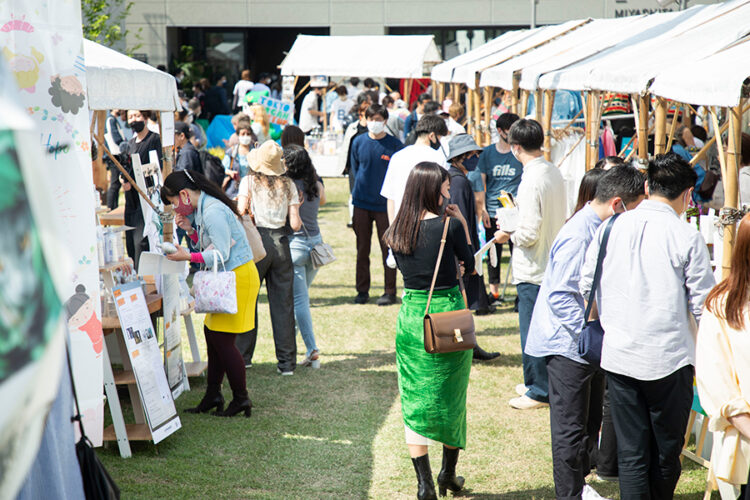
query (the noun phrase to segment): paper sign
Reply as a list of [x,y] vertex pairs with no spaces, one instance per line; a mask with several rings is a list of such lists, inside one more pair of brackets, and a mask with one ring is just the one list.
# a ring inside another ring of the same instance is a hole
[[492,248],[495,243],[494,239],[491,239],[474,254],[475,264],[475,270],[481,277],[483,274],[482,257],[485,252]]
[[175,131],[174,112],[161,112],[161,142],[163,148],[174,146]]
[[155,252],[142,252],[139,263],[139,271],[141,276],[156,276],[164,274],[182,274],[185,270],[187,264],[183,261],[180,262],[168,260],[165,256]]
[[141,400],[145,416],[155,444],[161,441],[181,427],[181,423],[176,411],[172,394],[163,368],[160,350],[143,291],[139,281],[115,287],[114,291],[120,291],[126,299],[123,304],[118,301],[116,309]]
[[519,222],[519,212],[517,207],[506,208],[505,206],[497,210],[496,214],[498,229],[508,233],[512,233],[517,229]]
[[264,96],[259,96],[254,100],[258,104],[263,105],[271,122],[280,125],[285,125],[291,122],[294,112],[294,104],[290,102],[274,99]]

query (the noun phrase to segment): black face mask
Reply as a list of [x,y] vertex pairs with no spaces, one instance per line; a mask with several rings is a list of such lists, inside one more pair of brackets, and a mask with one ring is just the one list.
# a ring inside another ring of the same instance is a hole
[[143,121],[135,121],[130,124],[130,126],[134,132],[139,133],[143,131],[145,127],[145,122]]
[[438,141],[432,142],[434,141],[430,141],[430,147],[435,150],[439,150],[441,146],[440,142]]
[[472,171],[475,170],[478,164],[479,159],[478,155],[473,157],[469,158],[463,160],[462,164],[464,168],[468,171]]

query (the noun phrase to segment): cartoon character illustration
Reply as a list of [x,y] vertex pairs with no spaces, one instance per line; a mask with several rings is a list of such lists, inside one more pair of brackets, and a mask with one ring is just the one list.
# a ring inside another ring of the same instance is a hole
[[43,253],[37,227],[33,218],[14,143],[13,132],[0,130],[0,225],[5,233],[0,240],[0,383],[28,364],[41,358],[45,352],[48,342],[57,329],[61,308]]
[[0,28],[0,32],[5,32],[20,31],[28,33],[34,33],[34,28],[32,25],[25,21],[25,14],[20,19],[16,19],[14,15],[11,13],[11,20],[6,23]]
[[51,76],[51,85],[49,89],[49,93],[52,97],[52,104],[60,109],[65,113],[70,112],[76,115],[83,106],[85,98],[85,92],[82,83],[75,75],[63,76],[58,75]]
[[103,337],[101,321],[96,316],[95,305],[93,300],[86,293],[86,289],[84,285],[78,284],[75,289],[76,293],[66,302],[64,306],[68,317],[68,326],[71,331],[79,330],[85,332],[89,337],[92,343],[93,349],[99,358],[103,349]]
[[44,55],[33,47],[31,47],[31,56],[14,53],[5,46],[2,51],[5,58],[8,62],[10,70],[13,72],[20,89],[25,90],[30,93],[36,92],[36,84],[39,78],[39,64],[45,60]]

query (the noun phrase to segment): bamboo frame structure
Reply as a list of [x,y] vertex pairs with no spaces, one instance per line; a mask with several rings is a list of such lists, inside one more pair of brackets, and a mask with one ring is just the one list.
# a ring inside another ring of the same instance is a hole
[[468,89],[466,97],[466,101],[465,114],[467,121],[466,125],[466,129],[468,134],[473,135],[474,128],[474,124],[473,122],[474,118],[473,113],[473,89]]
[[654,154],[658,155],[666,153],[666,124],[667,106],[666,99],[661,97],[656,97],[655,112],[655,141]]
[[[717,135],[723,134],[727,129],[730,123],[727,121],[719,128],[715,128],[715,130],[719,130],[719,133],[714,135],[714,136],[706,141],[703,148],[695,154],[690,162],[691,165],[693,165],[699,161],[705,156],[707,152],[716,141],[717,139]],[[743,116],[750,108],[750,103],[742,110]]]
[[666,152],[671,151],[672,145],[673,145],[674,135],[676,130],[677,122],[681,112],[684,114],[685,109],[683,105],[679,104],[675,104],[675,110],[671,124],[669,134],[667,140]]
[[478,76],[477,78],[477,83],[474,90],[473,95],[474,123],[474,138],[477,143],[481,145],[482,129],[482,121],[481,117],[482,113],[481,94],[482,93],[478,84]]
[[634,101],[638,101],[638,157],[642,165],[646,164],[648,160],[648,132],[649,110],[649,102],[648,95],[643,95],[635,97]]
[[537,122],[542,123],[543,117],[543,92],[540,88],[535,91],[535,113],[536,117],[535,118]]
[[519,116],[519,90],[520,76],[514,74],[513,81],[513,85],[511,97],[511,112]]
[[491,133],[490,129],[492,116],[492,97],[494,93],[495,89],[492,87],[486,87],[484,94],[484,135],[483,140],[479,145],[486,146],[491,143]]
[[554,104],[555,90],[543,90],[544,102],[544,109],[543,122],[542,124],[544,132],[544,157],[547,161],[551,161],[551,126]]
[[516,113],[522,118],[526,117],[526,112],[528,108],[529,92],[528,90],[521,90],[521,97],[519,113]]
[[[725,197],[724,207],[738,209],[738,174],[740,165],[742,128],[743,103],[741,101],[739,106],[728,109],[728,117],[729,127],[725,183],[724,185]],[[723,278],[728,277],[731,266],[732,251],[735,243],[736,229],[734,225],[724,226],[722,264],[722,274]]]

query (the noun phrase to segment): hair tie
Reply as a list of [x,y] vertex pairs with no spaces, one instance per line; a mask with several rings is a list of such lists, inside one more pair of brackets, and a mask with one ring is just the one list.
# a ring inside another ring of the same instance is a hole
[[184,172],[190,181],[194,184],[196,184],[194,180],[190,174],[188,170],[184,170]]

